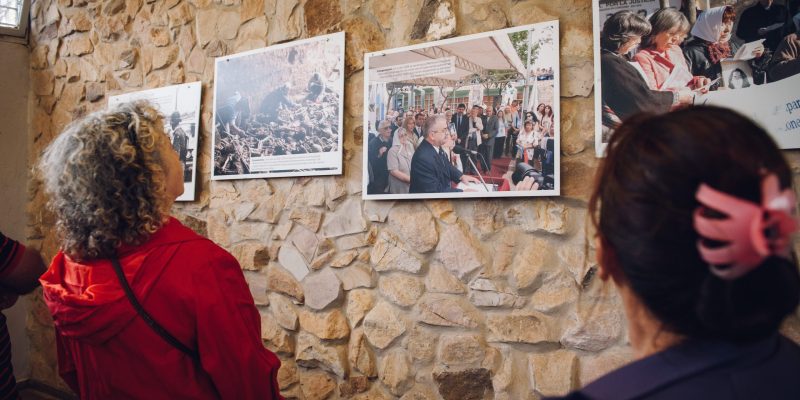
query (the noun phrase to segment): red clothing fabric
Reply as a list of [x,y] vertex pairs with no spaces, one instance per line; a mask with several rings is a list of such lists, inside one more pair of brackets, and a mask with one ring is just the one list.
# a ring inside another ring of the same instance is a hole
[[683,87],[688,86],[692,83],[692,77],[685,59],[679,46],[673,46],[662,54],[651,48],[638,51],[634,58],[642,68],[647,78],[647,82],[649,87],[654,90],[666,90],[662,86],[671,74],[674,68],[680,68],[688,79],[686,82],[675,82],[674,85]]
[[261,340],[260,317],[238,263],[230,254],[212,242],[196,234],[173,218],[141,246],[121,250],[119,256],[121,265],[137,299],[156,321],[180,341],[200,353],[200,366],[156,334],[137,314],[123,292],[109,260],[77,262],[60,252],[40,280],[43,287],[44,299],[54,318],[60,374],[81,399],[281,399],[277,382],[280,360],[264,347]]

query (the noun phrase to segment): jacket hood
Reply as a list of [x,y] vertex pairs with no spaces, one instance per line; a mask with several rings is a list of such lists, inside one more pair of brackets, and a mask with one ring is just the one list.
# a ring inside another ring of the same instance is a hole
[[[44,299],[53,317],[55,326],[63,336],[93,343],[103,343],[116,335],[138,315],[126,297],[109,259],[101,259],[78,261],[73,260],[62,252],[58,252],[47,271],[40,277]],[[145,243],[135,247],[122,247],[119,251],[119,262],[138,302],[143,303],[178,249],[176,243],[204,239],[173,218],[171,219]]]

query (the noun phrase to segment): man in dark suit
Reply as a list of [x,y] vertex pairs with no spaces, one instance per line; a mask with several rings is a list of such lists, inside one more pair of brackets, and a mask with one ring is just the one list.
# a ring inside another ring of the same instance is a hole
[[[466,108],[465,104],[461,103],[457,105],[457,112],[452,117],[450,122],[455,128],[457,135],[457,139],[456,144],[463,147],[466,147],[466,139],[469,133],[469,117],[465,113]],[[467,159],[468,155],[465,153],[460,155],[462,166],[470,165]]]
[[497,133],[498,123],[498,119],[493,106],[489,106],[486,111],[487,113],[487,119],[484,124],[483,139],[483,152],[481,153],[484,157],[486,163],[487,165],[483,172],[490,172],[492,167],[492,160],[494,152],[495,140]]
[[425,115],[422,113],[417,113],[415,116],[415,126],[413,131],[415,135],[415,140],[419,140],[423,135],[423,127],[425,120]]
[[460,192],[462,190],[451,187],[451,183],[466,182],[479,183],[476,178],[463,174],[450,163],[442,147],[449,132],[446,119],[443,115],[436,115],[428,118],[425,124],[424,139],[415,152],[412,158],[410,170],[411,176],[410,193]]
[[383,120],[379,125],[378,132],[378,136],[369,141],[368,148],[368,157],[369,167],[372,172],[372,178],[368,185],[368,194],[384,194],[388,185],[389,173],[387,165],[387,154],[392,145],[392,141],[390,123],[388,120]]
[[393,137],[394,133],[402,124],[403,118],[402,114],[398,114],[394,119],[390,125],[390,132],[392,136],[389,137]]

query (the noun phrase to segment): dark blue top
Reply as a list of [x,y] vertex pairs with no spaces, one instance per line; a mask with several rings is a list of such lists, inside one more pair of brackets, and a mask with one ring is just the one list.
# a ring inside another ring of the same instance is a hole
[[800,346],[785,337],[776,334],[765,339],[744,344],[716,341],[691,340],[625,366],[602,377],[584,388],[560,399],[567,400],[591,399],[596,400],[616,400],[637,399],[660,400],[673,399],[686,400],[701,399],[716,400],[743,399],[800,400]]

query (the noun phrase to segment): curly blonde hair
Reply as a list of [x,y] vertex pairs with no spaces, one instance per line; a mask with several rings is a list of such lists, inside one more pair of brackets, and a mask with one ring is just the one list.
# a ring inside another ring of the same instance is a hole
[[162,118],[156,109],[144,101],[119,105],[113,109],[94,113],[70,124],[45,150],[38,166],[46,191],[50,196],[49,206],[56,216],[56,227],[64,253],[77,260],[85,259],[108,258],[115,255],[121,245],[137,245],[144,242],[161,227],[170,207],[166,192],[166,177],[160,150],[168,138],[164,132]]

